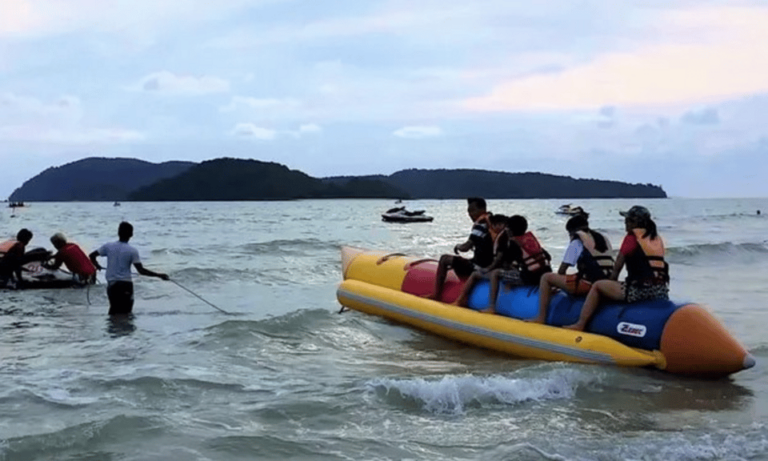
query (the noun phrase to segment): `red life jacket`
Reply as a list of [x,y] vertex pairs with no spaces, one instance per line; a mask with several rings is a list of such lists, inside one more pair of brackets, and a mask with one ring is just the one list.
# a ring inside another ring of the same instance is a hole
[[79,275],[90,276],[96,273],[96,269],[90,260],[80,248],[80,247],[72,243],[67,243],[64,247],[60,249],[56,257],[60,259],[71,272]]
[[531,272],[536,272],[541,270],[550,266],[549,256],[543,249],[534,235],[530,231],[520,236],[512,236],[511,238],[518,244],[522,251],[522,258],[523,268],[521,269]]

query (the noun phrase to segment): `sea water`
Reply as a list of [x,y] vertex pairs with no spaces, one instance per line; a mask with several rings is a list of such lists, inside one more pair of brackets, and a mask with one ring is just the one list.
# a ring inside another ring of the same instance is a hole
[[[146,268],[161,272],[233,315],[225,315],[170,282],[137,276],[134,319],[110,321],[104,283],[85,290],[0,291],[0,460],[191,460],[314,459],[663,460],[768,460],[768,218],[755,212],[768,209],[768,199],[670,200],[573,200],[591,213],[591,223],[618,247],[625,230],[618,211],[639,203],[649,207],[668,246],[672,298],[700,302],[709,307],[758,359],[756,367],[719,381],[686,379],[657,371],[522,360],[466,346],[354,311],[340,313],[334,290],[341,279],[339,249],[343,245],[436,257],[465,240],[471,225],[463,200],[405,202],[409,209],[423,209],[435,218],[433,223],[395,224],[381,222],[380,215],[394,204],[387,200],[197,203],[39,203],[0,216],[0,237],[11,237],[24,226],[36,234],[30,246],[51,247],[47,239],[55,232],[65,232],[88,252],[115,238],[120,220],[135,224],[134,243]],[[496,213],[522,214],[558,264],[568,242],[564,218],[553,213],[564,201],[540,200],[489,200],[489,208]]]

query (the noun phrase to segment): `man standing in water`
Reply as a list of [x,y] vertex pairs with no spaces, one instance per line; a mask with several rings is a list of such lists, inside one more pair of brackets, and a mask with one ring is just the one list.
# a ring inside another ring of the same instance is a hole
[[97,250],[90,254],[90,259],[96,268],[101,270],[102,268],[96,259],[99,255],[107,257],[107,264],[106,277],[108,285],[107,290],[110,306],[109,315],[126,315],[131,314],[134,302],[131,272],[131,264],[135,267],[139,274],[169,280],[169,275],[161,273],[157,273],[144,268],[140,260],[138,251],[127,243],[133,235],[133,226],[127,222],[121,222],[118,229],[119,241],[105,244]]

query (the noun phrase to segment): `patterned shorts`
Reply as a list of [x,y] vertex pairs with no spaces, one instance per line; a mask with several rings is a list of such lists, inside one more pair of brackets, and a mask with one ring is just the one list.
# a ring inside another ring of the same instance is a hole
[[499,277],[501,281],[510,286],[519,286],[524,285],[521,278],[520,271],[516,269],[503,269],[499,271]]
[[630,303],[653,299],[660,299],[669,300],[669,286],[667,283],[661,284],[648,284],[630,283],[622,282],[622,288],[624,292],[625,302]]

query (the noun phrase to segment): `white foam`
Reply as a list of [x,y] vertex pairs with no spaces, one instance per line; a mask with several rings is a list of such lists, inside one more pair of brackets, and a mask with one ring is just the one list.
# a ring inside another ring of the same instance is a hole
[[422,403],[425,410],[436,413],[462,413],[466,405],[473,403],[481,404],[514,404],[522,402],[573,398],[578,385],[597,380],[594,376],[588,376],[575,370],[562,369],[547,373],[544,377],[530,378],[516,378],[505,376],[492,376],[482,377],[470,375],[462,376],[445,376],[438,380],[418,378],[408,379],[397,379],[383,378],[374,380],[367,383],[372,389],[385,388],[388,393],[395,391],[405,397],[412,398]]

